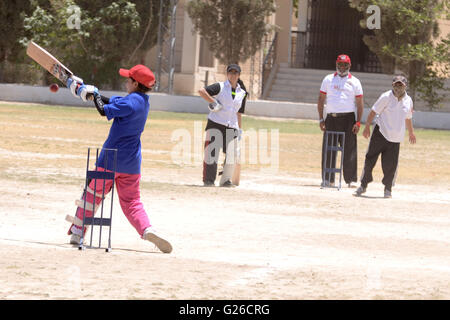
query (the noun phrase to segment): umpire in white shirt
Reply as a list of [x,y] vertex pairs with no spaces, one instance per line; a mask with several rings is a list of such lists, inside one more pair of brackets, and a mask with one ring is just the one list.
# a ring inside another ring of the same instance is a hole
[[227,68],[227,81],[215,83],[199,90],[199,95],[209,103],[210,110],[206,127],[205,152],[203,167],[203,182],[205,186],[214,186],[217,173],[217,165],[220,148],[226,154],[224,167],[219,185],[225,187],[229,187],[233,186],[231,180],[238,155],[236,138],[240,137],[241,133],[241,115],[244,111],[247,93],[242,81],[239,78],[241,71],[240,65],[234,64],[230,64]]
[[379,155],[381,154],[381,162],[383,174],[384,194],[384,198],[392,198],[391,189],[394,184],[397,172],[400,144],[404,140],[405,130],[405,125],[409,133],[409,140],[411,144],[417,143],[413,128],[412,122],[413,102],[406,92],[407,80],[404,76],[399,75],[394,77],[392,85],[393,89],[383,93],[374,104],[368,116],[363,134],[364,138],[369,138],[370,134],[370,126],[376,115],[376,124],[372,134],[365,158],[365,162],[361,180],[361,184],[354,194],[356,196],[360,196],[365,193],[368,185],[373,180],[372,171],[377,161]]
[[[363,101],[363,92],[361,84],[359,80],[349,72],[351,65],[351,59],[346,55],[342,54],[337,57],[336,64],[336,73],[328,75],[323,79],[318,100],[318,109],[320,130],[324,131],[322,149],[322,172],[324,172],[323,164],[325,153],[325,131],[332,131],[345,132],[345,138],[343,164],[343,174],[345,182],[350,187],[352,182],[357,182],[357,136],[360,126],[360,120],[362,116],[364,104]],[[334,168],[336,165],[336,152],[327,151],[327,159],[326,168]],[[334,186],[335,175],[327,173],[323,176],[322,186],[326,186],[328,181]],[[326,100],[326,118],[324,115],[324,106]],[[331,146],[331,140],[327,141]],[[342,146],[342,140],[338,143]]]

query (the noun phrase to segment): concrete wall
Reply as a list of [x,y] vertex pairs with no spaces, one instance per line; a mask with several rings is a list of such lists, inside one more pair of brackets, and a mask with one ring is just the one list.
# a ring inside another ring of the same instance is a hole
[[[0,84],[0,101],[10,101],[34,103],[88,107],[93,107],[93,102],[84,102],[74,97],[67,88],[62,88],[56,93],[51,93],[48,87],[44,87],[14,84]],[[285,102],[275,101],[258,100],[247,102],[246,111],[247,115],[281,118],[308,119],[314,120],[318,119],[316,104]],[[201,98],[197,96],[185,96],[169,95],[158,93],[150,94],[151,110],[162,111],[195,113],[208,114],[206,102]],[[445,129],[450,131],[450,113],[434,112],[424,112],[416,111],[413,116],[414,126],[418,128]],[[105,91],[101,93],[107,96],[118,95],[126,95],[126,92]],[[363,119],[366,119],[370,109],[365,109]]]

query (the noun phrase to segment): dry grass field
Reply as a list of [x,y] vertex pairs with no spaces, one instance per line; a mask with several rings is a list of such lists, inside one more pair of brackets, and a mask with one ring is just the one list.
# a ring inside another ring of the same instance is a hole
[[[340,190],[320,188],[320,164],[321,134],[316,121],[265,119],[246,116],[243,120],[245,132],[258,134],[258,144],[246,147],[240,186],[235,188],[203,188],[201,178],[201,147],[206,115],[159,112],[151,111],[142,139],[143,156],[141,198],[153,225],[168,237],[174,248],[171,254],[162,254],[153,245],[141,239],[123,215],[116,195],[113,209],[112,252],[93,249],[80,251],[68,243],[66,215],[75,212],[74,201],[80,196],[85,177],[87,147],[100,147],[106,138],[111,124],[92,108],[64,107],[3,102],[0,107],[0,299],[450,299],[450,131],[416,129],[417,145],[410,145],[406,138],[400,149],[400,167],[392,199],[383,199],[382,175],[379,162],[374,171],[375,182],[370,184],[365,197],[356,198],[351,195],[356,189],[344,187]],[[358,135],[358,174],[362,169],[367,140]],[[278,150],[273,149],[277,141],[271,139],[271,130],[278,132]],[[192,139],[183,143],[178,138],[188,133]],[[251,158],[256,152],[258,161],[252,164]],[[263,148],[266,136],[268,149]],[[269,156],[278,151],[276,159]],[[179,150],[185,150],[181,159]]]

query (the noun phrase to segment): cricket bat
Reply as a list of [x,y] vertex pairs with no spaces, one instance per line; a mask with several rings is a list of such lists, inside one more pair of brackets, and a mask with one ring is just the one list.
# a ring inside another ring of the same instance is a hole
[[47,51],[32,41],[28,45],[26,53],[31,58],[59,80],[67,87],[67,80],[74,74],[66,67],[52,55]]

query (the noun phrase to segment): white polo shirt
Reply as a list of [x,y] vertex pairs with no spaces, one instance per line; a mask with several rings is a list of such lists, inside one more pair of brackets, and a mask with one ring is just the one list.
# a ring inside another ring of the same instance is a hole
[[393,94],[392,89],[383,93],[374,104],[371,110],[373,110],[378,116],[375,121],[379,127],[382,134],[389,142],[400,143],[404,140],[405,130],[405,119],[412,119],[413,102],[406,92],[402,99],[399,101],[397,97]]
[[337,113],[356,112],[356,107],[355,98],[364,95],[360,81],[350,73],[345,77],[340,77],[336,72],[333,74],[329,74],[323,79],[320,92],[327,95],[326,104],[326,113]]

